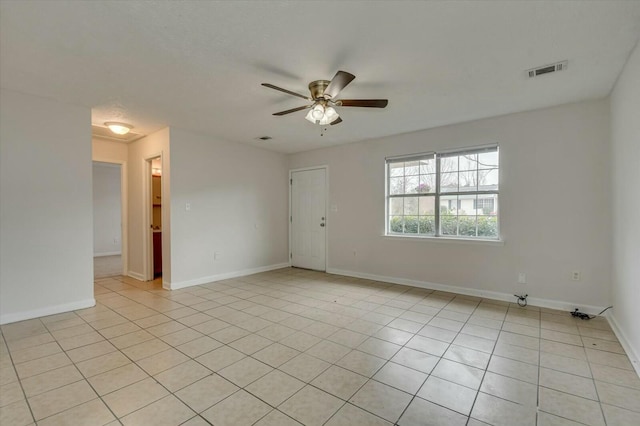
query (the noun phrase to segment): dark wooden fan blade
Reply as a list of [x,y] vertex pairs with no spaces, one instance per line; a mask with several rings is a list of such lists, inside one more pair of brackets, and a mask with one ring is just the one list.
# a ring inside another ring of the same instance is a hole
[[275,113],[273,113],[273,115],[278,116],[286,115],[287,114],[302,110],[310,108],[313,105],[306,105],[308,106],[304,106],[291,109]]
[[363,99],[359,100],[349,99],[344,100],[335,101],[337,105],[348,107],[358,107],[381,108],[385,108],[388,104],[388,99]]
[[336,125],[342,122],[343,121],[339,116],[337,119],[330,123],[330,125]]
[[338,71],[327,87],[324,92],[324,96],[325,95],[332,99],[338,95],[340,91],[344,89],[355,77],[354,75],[344,71]]
[[276,86],[268,83],[262,83],[261,85],[272,89],[286,93],[295,96],[308,100],[310,100],[311,99],[307,96],[302,95]]

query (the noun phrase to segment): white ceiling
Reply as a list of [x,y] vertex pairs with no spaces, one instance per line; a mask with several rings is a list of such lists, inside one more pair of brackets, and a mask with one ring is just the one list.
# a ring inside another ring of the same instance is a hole
[[[133,123],[136,132],[147,134],[166,126],[176,126],[234,142],[248,143],[282,152],[293,152],[424,129],[437,126],[598,97],[607,96],[640,34],[640,1],[598,1],[348,2],[231,1],[225,2],[60,1],[24,2],[1,0],[0,13],[0,85],[7,88],[92,108],[94,124],[117,120]],[[349,71],[358,77],[342,92],[342,98],[389,98],[387,109],[339,108],[344,122],[320,136],[320,127],[304,121],[304,111],[277,118],[271,113],[303,105],[305,101],[259,86],[265,81],[306,95],[309,81],[331,78],[337,70]],[[523,70],[568,58],[568,71],[527,80]],[[264,134],[274,138],[266,142],[255,140]]]

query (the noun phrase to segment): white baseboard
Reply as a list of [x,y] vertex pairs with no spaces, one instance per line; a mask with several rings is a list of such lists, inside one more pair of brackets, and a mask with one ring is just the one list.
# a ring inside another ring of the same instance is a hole
[[210,276],[203,277],[187,281],[167,283],[163,283],[163,288],[170,290],[175,290],[222,280],[227,279],[235,278],[278,269],[289,267],[289,263],[279,263],[260,267],[228,272]]
[[626,335],[621,328],[617,322],[613,314],[607,314],[606,317],[613,331],[627,355],[637,375],[640,377],[640,354],[630,343]]
[[137,280],[141,281],[145,281],[144,276],[143,274],[131,271],[128,271],[127,276],[128,276]]
[[[515,297],[511,294],[486,290],[448,285],[408,279],[376,275],[351,271],[328,268],[327,273],[379,281],[422,288],[449,292],[491,299],[510,302],[516,302]],[[577,307],[583,312],[591,314],[596,314],[603,310],[605,307],[578,304],[570,302],[552,300],[532,297],[527,297],[528,305],[567,311],[572,311]]]
[[95,299],[93,298],[79,301],[32,310],[6,314],[0,314],[0,324],[7,324],[20,321],[37,318],[62,313],[92,307],[96,304]]
[[94,253],[93,257],[101,257],[108,256],[121,255],[121,251],[117,251],[113,252],[108,252]]

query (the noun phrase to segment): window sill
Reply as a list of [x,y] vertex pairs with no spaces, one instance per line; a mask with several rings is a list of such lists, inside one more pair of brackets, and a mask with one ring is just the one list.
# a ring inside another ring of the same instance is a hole
[[443,243],[466,244],[472,244],[500,246],[504,246],[505,242],[501,239],[474,239],[466,238],[444,237],[418,236],[400,235],[384,234],[381,236],[385,239],[396,240],[404,240],[423,241]]

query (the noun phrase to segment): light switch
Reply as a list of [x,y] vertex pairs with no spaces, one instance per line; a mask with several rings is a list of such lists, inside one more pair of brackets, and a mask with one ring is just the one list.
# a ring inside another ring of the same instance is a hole
[[185,209],[186,211],[190,211],[191,209],[191,203],[187,202],[185,205]]

